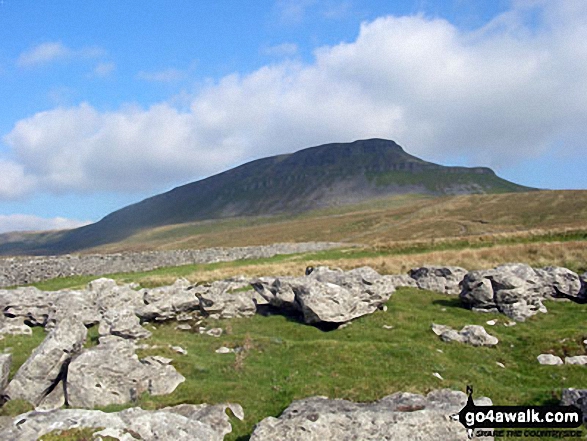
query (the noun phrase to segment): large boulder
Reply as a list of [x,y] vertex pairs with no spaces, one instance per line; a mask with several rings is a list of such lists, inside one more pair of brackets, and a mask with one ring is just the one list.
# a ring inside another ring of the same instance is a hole
[[31,412],[15,417],[10,424],[0,429],[0,439],[16,441],[34,441],[46,434],[58,430],[62,431],[79,428],[95,429],[94,438],[111,436],[115,439],[153,441],[221,441],[232,429],[226,409],[231,409],[234,415],[243,419],[242,408],[236,404],[200,405],[189,405],[185,404],[153,411],[149,411],[138,408],[130,408],[119,412],[109,413],[95,410],[73,409],[57,410],[49,412]]
[[409,275],[417,284],[418,288],[453,295],[458,295],[461,291],[459,285],[468,271],[463,268],[454,266],[425,266],[423,267],[415,268],[409,271]]
[[432,331],[444,341],[449,342],[454,341],[467,344],[474,346],[495,346],[499,342],[497,338],[487,333],[483,326],[475,325],[466,325],[458,332],[448,326],[436,324],[432,324]]
[[68,364],[73,357],[80,352],[87,336],[87,328],[75,318],[70,317],[61,320],[40,345],[34,350],[29,358],[19,369],[5,391],[5,395],[12,399],[20,398],[28,401],[36,407],[63,377]]
[[[467,397],[463,392],[446,390],[431,391],[427,396],[408,393],[396,393],[373,403],[362,404],[338,399],[333,400],[323,397],[316,397],[295,401],[285,410],[279,418],[269,417],[257,424],[250,441],[275,441],[296,440],[300,441],[329,440],[378,440],[397,441],[409,439],[417,439],[422,441],[443,440],[468,440],[467,432],[461,423],[448,417],[458,412],[466,405]],[[476,404],[491,404],[489,399],[479,399]]]
[[23,316],[10,318],[0,314],[0,334],[15,335],[32,335],[32,330],[29,326],[24,323],[25,319]]
[[95,302],[95,296],[93,292],[89,291],[62,291],[54,294],[54,300],[49,309],[49,314],[46,325],[46,329],[51,329],[62,319],[66,317],[75,317],[85,325],[91,326],[100,322],[101,315]]
[[305,323],[312,324],[341,324],[364,315],[372,313],[384,304],[395,290],[394,285],[390,277],[380,275],[370,268],[365,267],[346,272],[339,270],[332,270],[327,267],[320,267],[313,269],[306,277],[298,277],[262,278],[251,284],[258,293],[268,301],[271,306],[288,311],[296,311],[302,314]]
[[224,319],[240,317],[249,317],[255,314],[257,309],[257,302],[260,297],[254,290],[241,291],[243,288],[251,286],[249,280],[241,281],[236,281],[228,280],[226,281],[215,282],[208,286],[200,286],[196,287],[198,297],[200,304],[200,310],[203,315],[208,317],[215,318]]
[[110,309],[104,312],[99,327],[99,336],[112,335],[130,339],[139,339],[148,338],[151,336],[151,332],[141,326],[139,318],[131,308],[124,308],[119,310],[115,309]]
[[173,285],[143,290],[141,305],[136,308],[136,314],[145,320],[157,320],[162,321],[176,318],[180,314],[199,310],[199,300],[194,289],[186,279],[178,279]]
[[554,291],[553,287],[557,285],[567,290],[572,284],[563,282],[563,274],[569,275],[568,270],[551,268],[536,270],[525,264],[506,264],[489,270],[475,271],[469,272],[462,281],[460,299],[465,306],[477,311],[493,312],[498,311],[517,321],[523,321],[539,312],[548,312],[542,301],[550,297]]
[[34,287],[22,287],[11,290],[0,290],[0,308],[6,317],[21,317],[25,319],[32,325],[37,325],[44,326],[50,313],[52,303],[54,299],[53,293],[44,292]]
[[70,405],[76,407],[90,408],[112,404],[124,404],[134,401],[144,392],[148,392],[154,395],[159,395],[171,393],[186,379],[174,369],[166,360],[150,357],[140,361],[135,353],[136,346],[132,341],[114,336],[101,337],[98,346],[86,350],[70,363],[67,378],[67,400]]

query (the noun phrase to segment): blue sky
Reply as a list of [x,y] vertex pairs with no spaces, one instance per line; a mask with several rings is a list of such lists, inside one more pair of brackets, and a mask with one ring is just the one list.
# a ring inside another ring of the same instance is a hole
[[373,137],[393,139],[414,155],[447,165],[490,166],[501,176],[525,185],[555,189],[587,189],[587,81],[587,3],[582,0],[548,1],[539,0],[497,1],[268,0],[243,2],[234,0],[72,1],[0,0],[0,149],[0,231],[63,228],[98,220],[115,209],[259,157],[299,150],[314,145]]

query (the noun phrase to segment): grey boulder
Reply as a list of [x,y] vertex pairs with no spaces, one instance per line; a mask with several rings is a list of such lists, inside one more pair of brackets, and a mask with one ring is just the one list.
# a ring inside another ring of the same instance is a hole
[[119,412],[109,413],[95,410],[73,409],[57,410],[49,412],[31,412],[17,416],[9,425],[0,429],[0,439],[19,441],[35,441],[42,436],[56,430],[65,430],[77,428],[86,428],[95,429],[94,437],[107,436],[128,440],[140,439],[144,441],[221,441],[232,429],[226,409],[231,409],[234,415],[243,419],[242,409],[238,404],[200,405],[189,405],[185,404],[153,411],[149,411],[138,408],[130,408]]
[[159,395],[171,393],[186,379],[164,360],[148,357],[144,360],[139,360],[135,352],[136,347],[132,341],[114,336],[101,337],[98,346],[86,350],[70,363],[67,378],[68,403],[75,407],[90,408],[112,404],[124,404],[134,401],[144,392],[148,392],[154,395]]
[[32,335],[32,330],[29,326],[24,323],[24,317],[18,317],[10,318],[0,314],[0,334],[15,335]]
[[[269,417],[257,424],[251,437],[251,441],[283,441],[287,440],[310,441],[335,440],[349,441],[360,440],[379,440],[396,441],[409,439],[422,441],[441,440],[467,440],[467,431],[459,422],[451,419],[450,415],[459,412],[468,401],[465,393],[445,389],[430,392],[427,396],[408,393],[397,393],[386,397],[376,402],[363,404],[337,399],[332,400],[324,397],[316,397],[295,401],[285,410],[279,418]],[[491,404],[489,399],[478,400],[476,404]]]
[[538,362],[542,365],[561,365],[563,364],[563,360],[559,357],[551,354],[540,354],[537,358]]
[[415,268],[409,271],[409,276],[414,279],[418,288],[453,295],[457,295],[461,292],[459,285],[467,273],[466,269],[454,266],[423,266],[425,267]]
[[317,267],[308,276],[302,277],[262,278],[251,284],[256,291],[269,302],[271,306],[288,311],[296,311],[302,315],[305,323],[312,324],[328,323],[333,324],[341,324],[370,313],[374,312],[386,302],[395,290],[392,279],[387,276],[382,276],[370,268],[366,267],[346,272],[339,270],[332,270],[327,267]]
[[141,339],[151,337],[151,332],[141,326],[139,317],[137,317],[132,309],[128,308],[125,308],[120,310],[114,309],[110,309],[105,312],[104,313],[100,323],[98,332],[100,336],[113,335],[130,339]]
[[87,332],[86,327],[76,319],[71,317],[61,320],[40,345],[35,349],[27,360],[19,369],[5,391],[6,395],[11,399],[19,398],[28,401],[35,406],[39,404],[61,378],[70,360],[81,351]]
[[524,264],[508,264],[499,266],[490,270],[474,271],[467,273],[461,284],[462,290],[460,294],[460,299],[465,306],[477,311],[498,311],[517,321],[523,321],[539,312],[548,312],[542,302],[550,292],[548,283],[543,274]]
[[141,305],[137,307],[136,312],[138,316],[145,320],[155,320],[162,321],[174,319],[179,315],[192,312],[199,309],[199,299],[187,280],[183,279],[178,279],[173,285],[160,287],[143,291]]
[[498,344],[499,340],[495,337],[487,333],[483,326],[475,325],[465,325],[459,332],[445,325],[432,324],[432,329],[435,334],[439,336],[442,340],[447,342],[454,341],[467,344],[474,346],[494,346]]

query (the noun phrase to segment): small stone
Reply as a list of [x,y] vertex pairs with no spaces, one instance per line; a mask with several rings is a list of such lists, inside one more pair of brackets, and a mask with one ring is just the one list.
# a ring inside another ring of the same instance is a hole
[[561,365],[563,364],[563,360],[559,357],[551,354],[540,354],[537,358],[538,362],[543,365]]
[[178,324],[175,329],[180,330],[190,330],[192,329],[191,325],[187,324]]
[[496,362],[497,365],[502,368],[505,368],[505,365],[504,364],[500,362]]
[[486,322],[487,325],[494,326],[497,322],[497,320],[493,319],[495,320],[490,320]]
[[447,310],[447,309],[443,307],[442,309],[441,307],[441,311],[443,312],[446,312]]
[[437,352],[442,353],[443,353],[443,350],[441,349],[436,349]]
[[587,365],[587,355],[581,355],[583,356],[578,356],[566,357],[565,360],[565,364],[580,365]]
[[222,328],[213,328],[211,329],[206,331],[205,334],[211,336],[215,337],[219,337],[221,336],[223,332]]
[[518,323],[512,321],[508,321],[510,322],[504,323],[504,326],[509,327],[514,326]]
[[231,349],[223,346],[214,351],[219,354],[224,354],[233,353],[235,352],[234,349]]
[[393,326],[391,325],[383,325],[383,328],[389,330],[393,329]]
[[443,378],[438,372],[434,372],[432,375],[437,378],[441,380],[445,380]]
[[182,355],[187,355],[187,350],[179,346],[175,346],[169,345],[169,348],[173,350],[173,351]]

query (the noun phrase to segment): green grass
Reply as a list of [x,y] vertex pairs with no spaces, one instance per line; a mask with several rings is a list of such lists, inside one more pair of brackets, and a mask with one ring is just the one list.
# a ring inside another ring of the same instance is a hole
[[[187,379],[173,394],[159,397],[141,396],[138,405],[150,409],[183,403],[212,403],[233,402],[241,404],[246,412],[244,422],[232,419],[234,430],[227,440],[246,439],[257,422],[268,416],[278,416],[293,400],[316,395],[360,401],[372,401],[397,391],[425,393],[433,389],[446,387],[464,391],[467,384],[474,385],[476,396],[486,395],[499,405],[540,405],[558,402],[562,387],[585,387],[586,368],[582,366],[540,366],[535,358],[541,353],[550,352],[560,356],[585,354],[582,342],[587,336],[584,324],[587,317],[587,305],[547,302],[548,312],[512,327],[503,326],[507,319],[503,315],[474,313],[460,307],[458,299],[430,292],[404,288],[398,290],[387,304],[388,310],[360,318],[344,329],[325,332],[278,315],[208,322],[208,326],[221,326],[226,332],[219,338],[175,329],[175,323],[158,324],[147,342],[164,348],[140,352],[140,356],[159,354],[174,359],[173,364]],[[496,348],[476,348],[454,343],[444,343],[431,332],[430,325],[434,322],[460,328],[466,324],[481,324],[501,341]],[[41,339],[44,331],[37,329],[32,337],[6,337],[0,344],[17,348],[24,354],[15,358],[14,370]],[[243,354],[217,354],[213,351],[221,346],[248,348]],[[165,348],[170,343],[184,347],[189,353],[183,356]],[[498,324],[492,327],[484,324],[489,319],[498,319]],[[431,375],[439,372],[445,380],[441,381]],[[110,406],[107,411],[121,410],[122,406]],[[393,330],[384,329],[382,325],[393,325]],[[507,368],[500,368],[495,362],[502,362]]]

